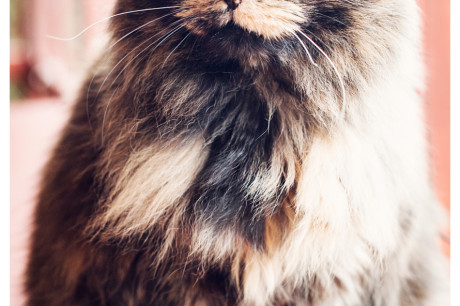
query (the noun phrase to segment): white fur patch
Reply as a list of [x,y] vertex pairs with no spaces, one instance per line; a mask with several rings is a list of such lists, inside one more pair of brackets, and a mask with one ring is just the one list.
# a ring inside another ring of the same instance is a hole
[[154,145],[132,153],[120,175],[107,201],[107,209],[101,217],[102,223],[112,226],[113,233],[123,236],[142,232],[155,225],[163,224],[166,218],[172,214],[179,215],[183,205],[188,201],[183,197],[197,175],[208,155],[204,147],[204,139],[198,138],[172,144],[166,147],[160,147]]

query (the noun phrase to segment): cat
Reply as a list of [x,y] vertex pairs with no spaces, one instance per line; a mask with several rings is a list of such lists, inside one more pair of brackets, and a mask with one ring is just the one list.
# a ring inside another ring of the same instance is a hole
[[111,41],[84,83],[70,119],[46,167],[39,196],[26,279],[28,305],[396,305],[448,305],[446,261],[438,245],[441,213],[430,182],[422,100],[424,72],[420,52],[420,18],[416,0],[118,0],[110,24]]

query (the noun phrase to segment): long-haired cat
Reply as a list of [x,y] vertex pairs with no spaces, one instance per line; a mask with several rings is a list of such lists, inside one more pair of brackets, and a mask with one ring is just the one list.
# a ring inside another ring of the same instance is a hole
[[423,87],[418,10],[416,0],[118,0],[110,28],[112,40],[84,84],[70,120],[45,170],[35,218],[35,228],[27,274],[28,305],[365,305],[446,306],[444,259],[438,245],[438,206],[429,179],[420,91]]

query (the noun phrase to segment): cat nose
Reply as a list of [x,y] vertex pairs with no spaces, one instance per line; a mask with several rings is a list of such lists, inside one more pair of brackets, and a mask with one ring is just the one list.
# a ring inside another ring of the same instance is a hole
[[234,10],[239,6],[242,1],[243,0],[225,0],[225,1],[230,9]]

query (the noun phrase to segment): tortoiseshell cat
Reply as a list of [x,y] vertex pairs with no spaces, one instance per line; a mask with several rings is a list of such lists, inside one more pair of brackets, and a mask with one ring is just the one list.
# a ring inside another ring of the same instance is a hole
[[111,25],[112,41],[84,85],[72,116],[46,168],[35,218],[35,229],[27,275],[28,305],[388,305],[447,306],[445,262],[438,245],[438,209],[428,173],[422,105],[418,92],[423,86],[417,1],[413,0],[118,0]]

